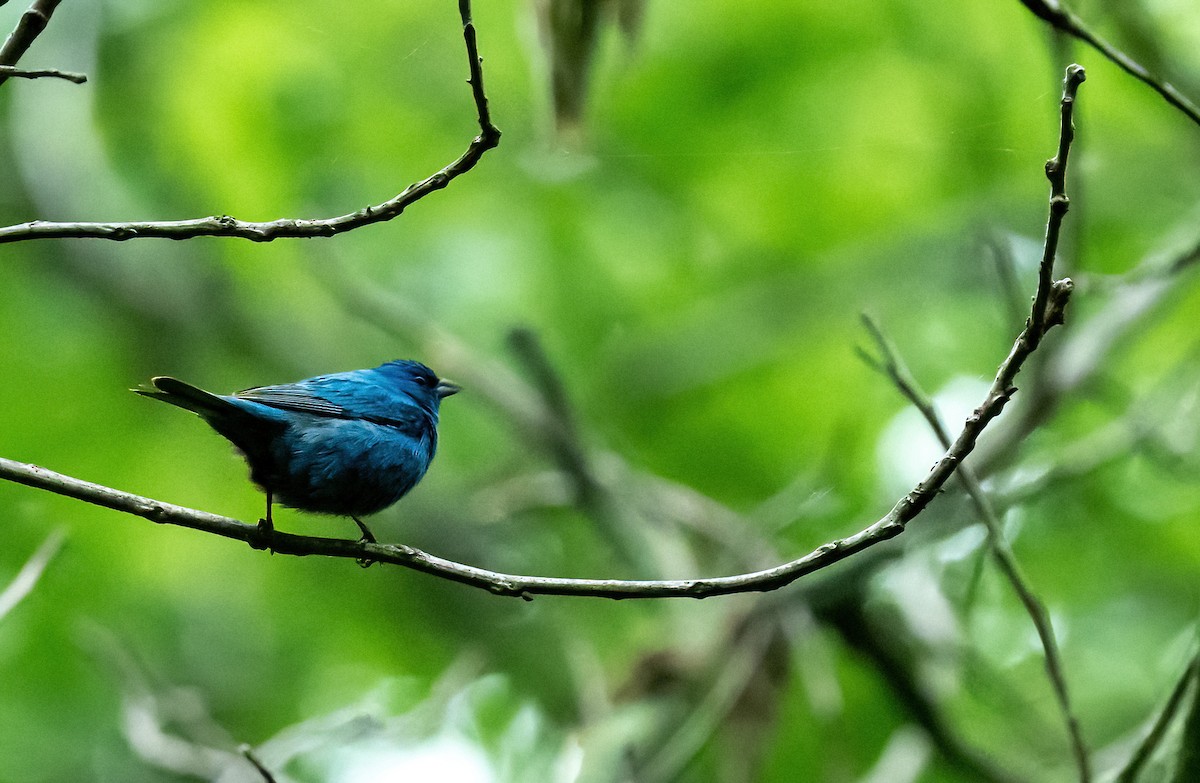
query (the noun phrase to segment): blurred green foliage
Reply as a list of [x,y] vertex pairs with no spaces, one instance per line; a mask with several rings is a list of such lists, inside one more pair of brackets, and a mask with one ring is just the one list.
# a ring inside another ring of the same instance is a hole
[[[1079,717],[1100,769],[1117,770],[1192,655],[1200,599],[1196,275],[1168,276],[1146,312],[1121,298],[1143,258],[1172,259],[1196,241],[1200,129],[1092,52],[1055,38],[1015,0],[950,5],[899,0],[744,4],[649,2],[633,47],[612,29],[598,37],[582,138],[554,137],[545,58],[532,5],[479,3],[475,13],[492,111],[505,137],[474,171],[392,221],[325,241],[31,242],[0,247],[0,455],[171,502],[254,521],[262,502],[226,443],[195,420],[126,392],[153,374],[172,374],[220,391],[414,357],[449,375],[493,361],[528,379],[505,339],[513,327],[533,328],[562,377],[596,467],[665,577],[729,573],[790,558],[877,519],[934,458],[900,396],[854,356],[864,309],[879,317],[955,428],[1012,343],[1032,289],[1047,205],[1042,165],[1056,147],[1058,86],[1067,61],[1086,65],[1062,268],[1080,283],[1068,321],[1022,379],[1009,431],[1044,405],[1047,420],[986,457],[1016,554],[1055,620]],[[952,490],[895,543],[772,595],[691,602],[508,601],[415,573],[277,556],[0,482],[0,586],[57,527],[68,536],[31,594],[0,622],[0,781],[257,779],[235,749],[248,741],[284,780],[729,781],[976,780],[983,773],[951,748],[1022,780],[1071,780],[1070,756],[1030,621],[986,557],[969,507]],[[142,2],[63,4],[22,65],[88,72],[88,85],[10,79],[0,94],[0,221],[324,217],[382,201],[454,159],[476,131],[455,3]],[[444,406],[441,453],[420,489],[372,522],[377,534],[486,568],[566,576],[649,577],[572,498],[571,486],[531,433],[470,387]],[[1200,86],[1200,15],[1189,2],[1076,2],[1101,32],[1188,89]],[[301,533],[356,536],[352,523],[280,511],[276,524]],[[207,767],[163,738],[225,752]],[[1026,384],[1062,397],[1021,409]],[[1101,365],[1074,387],[1063,378],[1096,356]],[[1130,317],[1113,350],[1096,335]],[[382,315],[353,301],[355,290],[382,299]],[[434,324],[457,342],[432,341],[416,324]],[[0,15],[7,30],[24,8],[12,3]],[[661,778],[629,777],[643,763]]]

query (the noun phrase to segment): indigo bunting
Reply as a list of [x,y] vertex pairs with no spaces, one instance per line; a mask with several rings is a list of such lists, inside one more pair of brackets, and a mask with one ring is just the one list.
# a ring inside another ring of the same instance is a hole
[[251,478],[267,495],[267,511],[259,526],[268,532],[274,529],[270,513],[273,501],[302,510],[352,517],[368,542],[376,539],[358,517],[375,513],[397,502],[423,478],[436,451],[440,400],[459,391],[459,386],[438,378],[427,366],[412,360],[396,360],[374,368],[319,376],[290,384],[257,387],[227,395],[213,394],[171,377],[153,377],[153,389],[133,389],[136,393],[193,411],[240,450],[249,465]]

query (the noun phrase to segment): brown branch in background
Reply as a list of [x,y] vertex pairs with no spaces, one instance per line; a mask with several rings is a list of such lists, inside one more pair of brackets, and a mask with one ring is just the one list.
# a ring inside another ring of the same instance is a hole
[[[712,661],[715,670],[703,692],[673,726],[654,753],[637,767],[632,779],[646,783],[666,783],[683,779],[689,767],[708,742],[731,724],[739,703],[753,686],[755,679],[774,668],[768,658],[787,654],[777,649],[775,656],[770,656],[771,648],[780,644],[780,633],[778,625],[769,621],[755,623],[748,617],[730,641],[722,647],[722,658]],[[743,754],[750,749],[741,747]]]
[[9,65],[0,65],[0,76],[5,78],[12,77],[31,79],[48,78],[56,78],[72,82],[76,84],[82,84],[87,82],[87,76],[81,73],[67,72],[55,69],[26,70]]
[[1154,76],[1143,66],[1092,31],[1077,15],[1062,6],[1060,0],[1019,0],[1029,11],[1058,30],[1091,46],[1127,73],[1147,85],[1165,99],[1168,103],[1181,111],[1196,124],[1200,125],[1200,108],[1171,84]]
[[596,476],[581,438],[562,379],[552,365],[536,333],[527,328],[512,329],[508,336],[509,346],[526,369],[544,404],[552,430],[548,434],[549,446],[563,470],[574,481],[581,505],[588,506],[594,505],[603,491],[601,483]]
[[881,631],[873,627],[868,610],[870,603],[864,581],[860,582],[831,602],[817,602],[813,608],[817,618],[836,631],[849,649],[864,657],[914,723],[922,729],[948,764],[957,769],[965,779],[979,783],[1025,783],[1024,779],[1001,767],[984,753],[974,748],[955,733],[952,722],[939,710],[937,698],[927,679],[921,676],[917,666],[921,653],[915,650],[904,651],[902,642],[891,629]]
[[[757,533],[749,528],[745,518],[700,492],[633,466],[618,453],[569,438],[546,396],[561,393],[561,381],[553,380],[554,370],[546,357],[522,356],[525,345],[510,345],[526,371],[518,375],[505,363],[473,350],[462,338],[442,328],[409,298],[365,283],[350,272],[351,260],[336,257],[327,262],[323,256],[338,254],[337,245],[321,245],[322,261],[311,263],[310,270],[348,317],[359,319],[395,339],[413,345],[417,352],[470,390],[472,397],[491,407],[528,449],[543,452],[560,470],[534,478],[525,486],[544,501],[546,491],[554,495],[553,506],[574,503],[602,529],[618,523],[624,531],[636,525],[627,538],[642,538],[644,523],[680,526],[704,536],[738,561],[734,568],[750,570],[778,562],[780,558],[758,544]],[[582,463],[572,456],[572,464],[588,469],[583,477],[562,461],[582,449]],[[652,553],[641,550],[633,566],[645,571]],[[616,533],[608,539],[625,554],[624,533]],[[662,569],[653,568],[644,575],[653,576]],[[546,385],[559,386],[560,392],[550,391]],[[541,370],[529,362],[543,362]],[[548,371],[552,377],[537,378]]]
[[[989,549],[1004,576],[1013,588],[1034,625],[1042,645],[1047,673],[1065,723],[1081,782],[1086,783],[1091,779],[1088,751],[1083,739],[1078,720],[1071,706],[1062,658],[1049,614],[1022,571],[1011,548],[1003,534],[1000,518],[971,467],[963,464],[959,469],[958,476],[978,515],[985,524]],[[879,361],[865,357],[872,366],[890,379],[903,395],[916,407],[944,447],[948,447],[950,438],[930,398],[919,385],[894,346],[873,319],[864,314],[863,320],[880,353]]]
[[431,176],[410,186],[388,201],[337,217],[321,219],[303,219],[285,218],[264,222],[247,222],[228,216],[213,216],[189,220],[125,222],[59,222],[35,221],[0,228],[0,243],[52,238],[96,238],[120,241],[149,237],[184,240],[202,236],[238,237],[258,242],[268,242],[280,238],[308,238],[332,236],[372,224],[390,220],[398,216],[411,204],[448,185],[451,181],[474,168],[485,152],[498,145],[501,133],[492,122],[483,83],[482,62],[478,52],[476,31],[472,20],[470,0],[460,0],[459,4],[470,74],[468,82],[471,86],[480,132],[460,157]]
[[[0,65],[14,66],[30,47],[36,39],[45,29],[51,17],[61,0],[35,0],[28,10],[23,13],[13,31],[0,48]],[[0,85],[9,77],[0,73]]]
[[516,328],[508,334],[509,347],[524,367],[541,404],[543,427],[540,431],[545,447],[569,481],[574,491],[574,503],[598,525],[604,539],[613,545],[624,561],[634,567],[638,575],[653,576],[662,572],[641,527],[632,516],[632,509],[624,508],[621,500],[600,477],[578,428],[565,385],[536,333],[527,328]]

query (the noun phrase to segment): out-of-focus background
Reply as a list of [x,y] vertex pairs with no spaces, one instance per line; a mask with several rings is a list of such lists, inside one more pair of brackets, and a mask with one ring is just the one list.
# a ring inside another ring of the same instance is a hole
[[[0,247],[0,455],[154,498],[254,521],[263,503],[229,445],[194,418],[126,391],[160,373],[224,392],[413,356],[467,386],[443,406],[441,450],[428,477],[405,501],[370,521],[379,537],[487,568],[559,576],[680,577],[733,573],[784,561],[875,521],[930,468],[938,452],[920,417],[854,350],[871,345],[859,314],[879,320],[955,430],[987,386],[1028,312],[1047,209],[1043,162],[1055,151],[1063,66],[1085,64],[1060,270],[1079,284],[1067,319],[1021,376],[1016,401],[985,437],[975,461],[1022,567],[1053,618],[1077,715],[1099,771],[1119,771],[1194,655],[1200,594],[1200,520],[1196,247],[1200,127],[1092,51],[1053,33],[1016,0],[948,4],[887,0],[829,3],[583,2],[479,3],[475,10],[490,105],[504,138],[473,171],[388,223],[323,240],[47,241]],[[899,539],[773,594],[692,601],[510,600],[397,568],[281,556],[0,482],[0,586],[32,559],[45,567],[29,594],[0,618],[0,781],[261,781],[236,748],[248,742],[280,781],[1054,781],[1076,779],[1066,736],[1031,622],[985,551],[983,526],[953,487]],[[145,0],[67,2],[20,64],[87,72],[88,85],[12,79],[0,88],[0,221],[327,217],[382,201],[454,159],[477,131],[456,4]],[[1200,12],[1188,0],[1092,0],[1072,5],[1095,29],[1188,94],[1200,96]],[[565,392],[584,470],[546,438],[547,364]],[[280,509],[275,522],[288,531],[356,537],[352,523]],[[1146,770],[1170,780],[1181,716]],[[11,31],[24,3],[0,8],[0,28]]]

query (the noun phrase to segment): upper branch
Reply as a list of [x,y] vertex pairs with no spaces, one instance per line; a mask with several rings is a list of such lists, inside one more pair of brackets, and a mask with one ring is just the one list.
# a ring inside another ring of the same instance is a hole
[[355,212],[325,219],[303,219],[285,218],[264,222],[250,222],[223,215],[176,221],[100,222],[63,222],[35,221],[0,228],[0,243],[53,238],[96,238],[120,241],[150,237],[184,240],[202,236],[238,237],[265,243],[280,238],[310,238],[331,236],[375,223],[388,221],[400,215],[409,205],[446,186],[454,179],[472,169],[487,151],[498,146],[501,132],[492,122],[484,89],[482,68],[469,0],[460,0],[459,5],[470,72],[469,82],[476,107],[480,131],[460,157],[429,177],[411,185],[394,197],[380,204],[365,207]]
[[1088,28],[1078,16],[1060,5],[1059,0],[1019,0],[1029,11],[1058,30],[1083,41],[1094,48],[1123,70],[1156,91],[1170,104],[1178,109],[1194,122],[1200,126],[1200,108],[1170,83],[1157,78],[1141,65]]
[[[34,0],[29,9],[22,15],[13,31],[0,48],[0,65],[14,66],[46,27],[51,16],[62,0]],[[0,85],[5,82],[9,76],[0,73]]]

